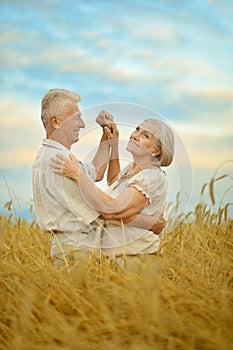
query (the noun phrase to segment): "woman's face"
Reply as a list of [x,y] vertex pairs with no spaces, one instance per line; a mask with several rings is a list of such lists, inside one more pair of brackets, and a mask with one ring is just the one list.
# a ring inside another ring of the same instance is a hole
[[149,154],[151,156],[156,156],[160,154],[161,153],[160,149],[156,144],[156,137],[153,135],[156,134],[156,126],[151,123],[147,122],[142,122],[144,123],[139,124],[133,132],[130,137],[130,139],[127,146],[127,150],[131,152],[132,154],[144,156],[145,154]]

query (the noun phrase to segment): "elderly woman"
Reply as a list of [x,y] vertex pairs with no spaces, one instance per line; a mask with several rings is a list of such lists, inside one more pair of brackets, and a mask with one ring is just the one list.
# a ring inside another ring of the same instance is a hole
[[[105,221],[104,227],[102,231],[100,244],[104,252],[108,255],[112,256],[144,254],[154,254],[159,248],[160,238],[151,231],[135,227],[121,226],[117,225],[115,220],[123,220],[139,213],[150,215],[157,213],[159,215],[164,209],[167,193],[167,182],[165,174],[161,167],[170,165],[173,159],[174,149],[174,136],[172,130],[163,121],[156,119],[145,119],[142,123],[138,125],[131,135],[126,149],[133,155],[133,162],[126,167],[123,171],[119,173],[110,186],[106,193],[99,189],[90,178],[85,173],[79,163],[73,155],[66,159],[62,156],[57,156],[54,171],[72,179],[78,184],[83,195],[86,201],[100,213]],[[90,243],[93,238],[90,237]]]

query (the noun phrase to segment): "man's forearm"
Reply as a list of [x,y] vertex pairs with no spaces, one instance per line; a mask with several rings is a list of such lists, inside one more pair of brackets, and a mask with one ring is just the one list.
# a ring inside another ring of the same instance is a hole
[[92,161],[93,165],[94,164],[96,171],[96,181],[98,181],[102,180],[108,164],[109,160],[109,155],[110,147],[108,143],[107,136],[103,133],[98,149]]

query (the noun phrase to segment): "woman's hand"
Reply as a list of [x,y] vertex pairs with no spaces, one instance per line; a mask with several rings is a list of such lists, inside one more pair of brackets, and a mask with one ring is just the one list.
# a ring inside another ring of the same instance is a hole
[[80,169],[80,165],[78,161],[75,157],[74,155],[70,154],[67,158],[65,157],[61,154],[57,154],[55,157],[51,158],[52,162],[50,165],[55,173],[60,174],[77,182],[78,184],[78,180]]
[[96,121],[103,129],[103,131],[110,146],[118,145],[119,133],[117,126],[114,122],[114,117],[108,112],[104,110],[101,110],[96,119]]
[[162,213],[157,212],[152,215],[141,214],[139,213],[130,216],[123,219],[123,222],[125,225],[134,226],[146,229],[152,231],[154,234],[159,235],[165,227],[166,221]]
[[116,124],[114,123],[113,123],[106,126],[105,127],[104,125],[103,130],[105,134],[107,139],[110,146],[113,147],[118,145],[119,136],[119,132]]
[[161,233],[165,226],[166,222],[165,218],[164,217],[163,213],[160,214],[158,218],[158,214],[157,212],[153,215],[155,219],[155,221],[154,225],[149,229],[155,233],[153,234],[159,235]]

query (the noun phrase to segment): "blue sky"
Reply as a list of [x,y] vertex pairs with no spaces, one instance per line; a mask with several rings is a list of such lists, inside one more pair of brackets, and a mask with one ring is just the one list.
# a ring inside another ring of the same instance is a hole
[[[197,195],[205,181],[209,181],[215,170],[223,161],[232,159],[233,140],[232,69],[232,28],[233,6],[230,1],[196,1],[166,0],[153,1],[145,0],[108,1],[72,0],[68,1],[52,0],[36,2],[24,0],[0,1],[0,125],[1,129],[0,150],[0,188],[1,208],[9,196],[8,192],[21,203],[22,207],[29,204],[31,197],[31,166],[37,150],[44,135],[40,119],[40,100],[49,88],[66,88],[78,92],[82,98],[80,107],[84,110],[96,105],[114,102],[138,104],[157,111],[173,126],[184,142],[192,164],[194,189],[193,200],[198,200]],[[219,170],[219,174],[227,173],[232,175],[232,163],[228,162]],[[225,178],[219,188],[219,198],[230,185]],[[134,115],[127,115],[127,122],[134,123]]]

